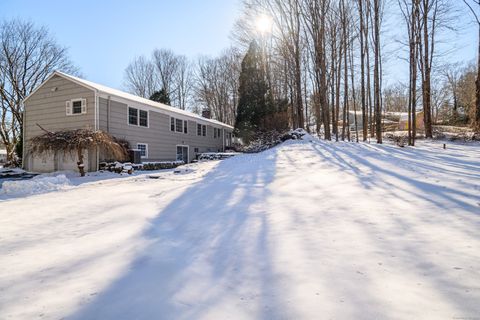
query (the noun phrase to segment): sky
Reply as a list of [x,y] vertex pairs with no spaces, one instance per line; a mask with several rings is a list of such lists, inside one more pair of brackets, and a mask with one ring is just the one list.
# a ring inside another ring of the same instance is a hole
[[239,0],[115,0],[84,0],[78,1],[56,0],[0,0],[0,20],[16,18],[32,21],[38,25],[46,26],[61,45],[68,47],[71,58],[86,79],[119,89],[122,89],[124,69],[135,56],[144,55],[149,56],[155,48],[168,48],[179,54],[194,58],[200,55],[216,55],[231,44],[230,33],[240,8]]
[[[133,1],[121,0],[87,0],[77,1],[55,0],[0,0],[0,20],[16,18],[32,21],[38,25],[46,26],[61,45],[68,47],[71,59],[80,70],[83,78],[122,90],[124,70],[133,58],[140,55],[150,56],[154,48],[165,48],[193,59],[201,55],[215,56],[231,44],[230,34],[234,23],[240,13],[240,0],[137,0]],[[478,42],[477,27],[472,23],[472,17],[460,0],[452,0],[456,12],[457,32],[440,32],[442,42],[437,47],[450,53],[441,56],[437,63],[473,61],[476,56],[476,46]],[[408,65],[399,58],[407,52],[398,42],[404,32],[395,0],[391,0],[387,9],[383,27],[385,85],[408,81]]]

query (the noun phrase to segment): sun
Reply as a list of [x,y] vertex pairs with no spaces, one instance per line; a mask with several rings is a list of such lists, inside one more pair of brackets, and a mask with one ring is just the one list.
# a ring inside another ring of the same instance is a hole
[[271,17],[267,15],[263,14],[261,14],[256,18],[255,25],[256,30],[261,34],[263,34],[270,33],[272,28],[273,22]]

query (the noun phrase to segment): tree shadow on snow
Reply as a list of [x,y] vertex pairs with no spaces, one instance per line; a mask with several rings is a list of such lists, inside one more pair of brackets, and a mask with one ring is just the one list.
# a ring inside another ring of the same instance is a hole
[[[269,232],[264,208],[256,204],[269,195],[268,185],[274,180],[276,153],[268,151],[259,155],[240,156],[222,161],[216,168],[174,200],[153,220],[143,236],[149,243],[123,275],[93,301],[67,319],[195,319],[204,317],[215,318],[235,315],[244,318],[282,318],[282,308],[272,293],[274,282],[271,278],[273,272],[267,240]],[[230,174],[234,169],[235,175]]]

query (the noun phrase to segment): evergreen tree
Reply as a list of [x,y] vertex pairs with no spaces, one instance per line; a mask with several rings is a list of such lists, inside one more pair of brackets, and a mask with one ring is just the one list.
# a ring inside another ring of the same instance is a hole
[[154,101],[168,105],[171,103],[169,95],[166,89],[164,88],[160,89],[162,90],[156,91],[151,95],[149,99],[153,101]]
[[236,122],[235,127],[237,135],[243,138],[247,141],[251,138],[254,133],[266,129],[266,118],[271,112],[273,107],[273,103],[269,93],[269,89],[265,79],[265,74],[262,60],[261,51],[256,41],[252,41],[241,65],[241,71],[239,81],[239,101],[237,111]]

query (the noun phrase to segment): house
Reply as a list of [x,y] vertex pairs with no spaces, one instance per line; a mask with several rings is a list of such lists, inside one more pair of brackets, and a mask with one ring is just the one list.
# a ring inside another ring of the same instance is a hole
[[[24,100],[24,168],[30,171],[45,172],[76,169],[76,155],[64,154],[49,154],[37,155],[29,152],[29,141],[33,137],[44,133],[43,129],[50,131],[83,129],[102,130],[118,138],[128,141],[130,148],[140,150],[142,162],[167,161],[182,160],[187,163],[192,161],[198,153],[223,151],[231,145],[233,127],[215,120],[205,118],[196,114],[159,103],[56,71],[52,74],[28,96]],[[99,148],[84,151],[85,170],[96,171],[102,161],[109,160],[107,155]]]
[[[408,129],[408,113],[404,112],[405,113],[401,113],[400,118],[398,124],[398,129],[403,131],[403,130],[407,131]],[[423,111],[418,111],[420,112],[416,112],[416,129],[420,131],[424,131],[424,115]]]

